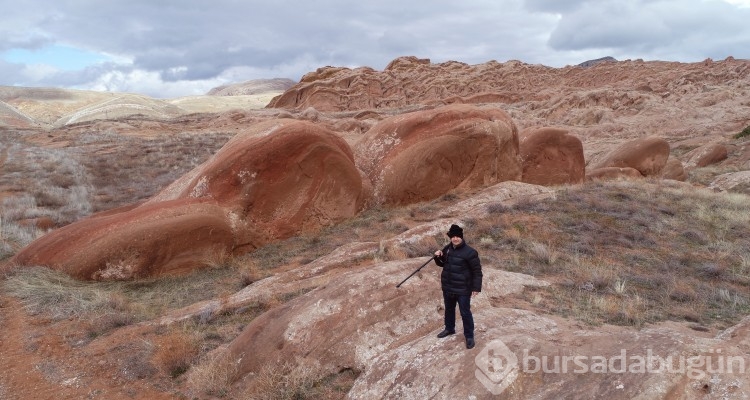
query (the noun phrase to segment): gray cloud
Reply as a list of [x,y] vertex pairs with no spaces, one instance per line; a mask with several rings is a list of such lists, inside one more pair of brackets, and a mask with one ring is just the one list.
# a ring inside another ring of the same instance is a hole
[[161,97],[179,94],[195,94],[231,80],[282,77],[299,79],[303,74],[323,66],[369,66],[380,70],[398,56],[412,55],[438,62],[452,60],[473,63],[514,60],[561,67],[610,54],[618,58],[655,58],[695,62],[707,57],[722,58],[731,55],[742,59],[748,46],[748,9],[740,9],[717,0],[671,0],[649,1],[580,0],[576,1],[538,0],[397,1],[359,2],[324,0],[315,2],[214,0],[210,2],[190,0],[144,0],[85,2],[70,0],[39,0],[29,4],[0,0],[4,14],[0,23],[0,51],[15,48],[33,49],[56,43],[114,56],[111,62],[76,71],[62,71],[6,63],[0,65],[3,75],[1,85],[41,85],[138,91]]
[[549,44],[552,49],[562,51],[600,49],[610,49],[617,54],[638,54],[655,58],[668,54],[681,60],[677,61],[696,60],[708,57],[723,58],[731,55],[743,58],[744,46],[750,39],[750,31],[746,22],[750,16],[750,9],[740,9],[719,1],[708,2],[696,0],[638,1],[620,1],[609,0],[593,2],[562,14],[559,23],[551,35]]

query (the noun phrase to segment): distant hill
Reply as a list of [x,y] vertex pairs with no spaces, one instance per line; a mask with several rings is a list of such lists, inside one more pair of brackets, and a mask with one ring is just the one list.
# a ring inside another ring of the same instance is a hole
[[0,127],[7,127],[11,126],[19,128],[26,128],[33,127],[34,125],[33,119],[25,115],[21,112],[15,108],[9,105],[4,102],[0,101]]
[[25,129],[32,128],[50,128],[96,120],[115,120],[136,115],[156,119],[168,119],[192,113],[219,113],[237,109],[259,109],[265,107],[274,97],[279,95],[295,83],[288,79],[267,79],[250,81],[219,87],[211,90],[211,95],[193,96],[170,99],[158,99],[143,95],[128,93],[118,93],[68,89],[0,86],[0,127]]
[[605,56],[607,57],[597,58],[599,59],[590,60],[583,62],[577,65],[579,67],[583,67],[585,68],[590,67],[603,62],[616,62],[618,61],[614,58],[610,56]]
[[265,94],[271,92],[284,92],[296,83],[290,79],[282,78],[275,78],[273,79],[263,79],[253,80],[227,85],[223,85],[212,89],[206,94],[210,96],[229,96]]

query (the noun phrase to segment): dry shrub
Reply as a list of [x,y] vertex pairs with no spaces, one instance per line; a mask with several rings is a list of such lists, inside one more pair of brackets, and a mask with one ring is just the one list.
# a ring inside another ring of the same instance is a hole
[[626,296],[621,298],[620,309],[614,316],[610,315],[607,320],[625,325],[630,325],[640,327],[647,321],[649,304],[647,300],[637,295],[633,296]]
[[320,393],[317,386],[323,378],[319,376],[319,367],[309,364],[292,365],[291,363],[286,363],[279,365],[267,365],[263,367],[240,398],[259,400],[285,400],[308,399],[316,399],[320,398]]
[[61,272],[42,267],[29,267],[16,270],[4,283],[4,288],[11,294],[19,298],[31,314],[45,313],[56,319],[75,317],[81,318],[89,314],[105,312],[112,309],[113,302],[109,291],[105,290],[103,285],[78,281]]
[[214,249],[204,252],[196,258],[199,267],[195,269],[211,268],[209,269],[238,268],[238,263],[235,261],[230,252],[224,249]]
[[165,373],[173,377],[177,377],[187,371],[191,364],[195,361],[199,354],[200,348],[199,341],[194,334],[182,331],[171,331],[165,335],[160,339],[152,361]]
[[157,368],[150,362],[148,356],[149,350],[143,350],[134,352],[126,357],[121,364],[121,374],[128,380],[141,380],[154,377],[158,372]]
[[241,289],[252,284],[253,283],[262,279],[264,275],[260,273],[260,271],[254,265],[253,267],[249,267],[242,270],[239,275],[239,285]]
[[222,349],[208,354],[201,359],[197,365],[193,366],[187,374],[187,383],[190,391],[196,394],[204,394],[216,396],[224,396],[230,392],[232,382],[237,378],[239,370],[239,363],[241,359],[232,356],[228,351]]
[[559,253],[550,246],[536,241],[531,241],[528,245],[528,250],[532,257],[534,261],[547,265],[551,265],[555,264],[559,257]]
[[116,311],[112,312],[106,312],[99,314],[94,314],[87,317],[88,320],[86,329],[87,333],[90,338],[95,338],[120,327],[131,325],[137,321],[136,317],[130,312],[124,311]]
[[407,258],[430,256],[441,247],[438,242],[434,237],[424,237],[414,241],[407,241],[401,244],[401,246]]
[[710,279],[714,279],[719,280],[726,276],[728,272],[726,266],[711,262],[712,263],[706,263],[699,267],[699,274],[704,277]]

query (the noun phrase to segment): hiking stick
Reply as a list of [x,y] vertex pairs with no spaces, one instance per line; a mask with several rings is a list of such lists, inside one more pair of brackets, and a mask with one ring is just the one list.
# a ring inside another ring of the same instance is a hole
[[418,268],[418,269],[413,272],[400,283],[395,287],[398,288],[405,282],[414,275],[418,272],[431,261],[432,261],[435,256],[430,256],[432,257],[428,260]]

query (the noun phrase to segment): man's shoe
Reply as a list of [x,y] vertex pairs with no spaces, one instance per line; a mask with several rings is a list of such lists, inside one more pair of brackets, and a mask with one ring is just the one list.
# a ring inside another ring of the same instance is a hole
[[438,334],[437,337],[439,338],[443,338],[447,336],[455,334],[455,331],[452,331],[444,330]]
[[466,341],[466,347],[467,349],[471,349],[475,347],[475,342],[473,338],[467,338]]

